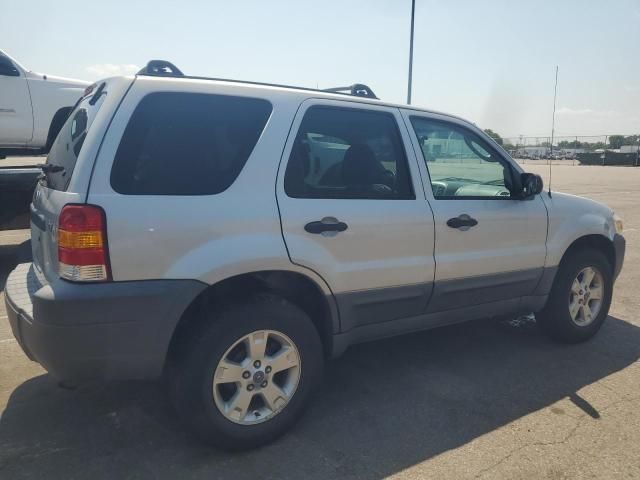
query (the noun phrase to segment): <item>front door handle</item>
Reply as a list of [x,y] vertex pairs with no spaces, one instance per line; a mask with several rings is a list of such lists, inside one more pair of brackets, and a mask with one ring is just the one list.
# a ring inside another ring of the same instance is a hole
[[467,214],[462,214],[457,217],[450,218],[447,222],[447,226],[458,229],[463,230],[467,230],[472,227],[477,225],[478,221]]
[[348,227],[347,224],[338,220],[334,217],[325,217],[320,221],[315,221],[307,223],[304,228],[308,233],[317,234],[331,234],[335,235],[336,233],[345,231]]

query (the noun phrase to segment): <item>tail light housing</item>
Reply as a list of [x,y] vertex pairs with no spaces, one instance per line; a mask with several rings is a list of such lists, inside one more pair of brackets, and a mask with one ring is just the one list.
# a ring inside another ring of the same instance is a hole
[[75,205],[71,204],[63,207],[59,216],[58,227],[58,252],[59,274],[61,278],[72,281],[81,282],[92,282],[107,281],[111,279],[106,230],[106,217],[102,208],[92,205]]

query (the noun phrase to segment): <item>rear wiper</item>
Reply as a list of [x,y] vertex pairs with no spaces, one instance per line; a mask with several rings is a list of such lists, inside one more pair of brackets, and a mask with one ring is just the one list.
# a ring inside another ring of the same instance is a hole
[[40,168],[43,172],[45,174],[52,173],[56,173],[65,170],[64,166],[48,163],[44,164],[39,164],[35,165],[36,168]]
[[43,180],[48,184],[49,179],[48,178],[48,174],[64,171],[65,169],[63,166],[49,163],[44,164],[39,164],[35,165],[36,168],[40,168],[42,170],[42,174],[39,175],[37,180],[39,181]]

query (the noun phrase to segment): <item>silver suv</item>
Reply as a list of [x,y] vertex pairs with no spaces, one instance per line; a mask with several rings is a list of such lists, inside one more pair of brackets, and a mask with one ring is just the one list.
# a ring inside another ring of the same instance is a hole
[[587,340],[601,328],[609,310],[614,282],[622,266],[625,246],[621,222],[608,207],[586,199],[558,193],[543,193],[541,177],[523,172],[504,150],[474,125],[454,116],[379,101],[365,84],[329,91],[185,76],[168,62],[153,61],[135,77],[108,78],[78,103],[55,141],[31,206],[33,263],[18,265],[5,286],[7,309],[13,332],[26,354],[63,382],[74,384],[91,379],[167,379],[178,413],[199,436],[218,446],[231,449],[254,447],[274,439],[293,424],[321,380],[324,361],[358,342],[475,319],[535,312],[540,327],[554,339],[570,343]]

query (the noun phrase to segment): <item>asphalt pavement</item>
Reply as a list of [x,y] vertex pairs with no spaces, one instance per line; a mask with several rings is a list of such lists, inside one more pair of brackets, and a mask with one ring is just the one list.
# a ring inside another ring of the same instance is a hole
[[[0,316],[0,479],[188,478],[193,479],[376,479],[389,477],[406,479],[519,478],[640,478],[640,304],[636,290],[640,282],[640,168],[553,165],[554,189],[587,196],[611,206],[624,218],[628,252],[624,268],[619,278],[610,315],[601,331],[592,341],[576,346],[555,345],[537,331],[534,320],[526,317],[505,322],[481,321],[356,346],[328,365],[324,385],[300,423],[284,438],[259,450],[237,454],[219,452],[199,443],[182,428],[159,383],[128,382],[86,385],[74,390],[61,389],[37,364],[28,361],[11,335],[2,302]],[[0,232],[0,287],[8,271],[29,252],[28,231]],[[528,161],[525,169],[548,176],[548,166]]]

